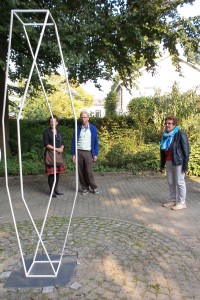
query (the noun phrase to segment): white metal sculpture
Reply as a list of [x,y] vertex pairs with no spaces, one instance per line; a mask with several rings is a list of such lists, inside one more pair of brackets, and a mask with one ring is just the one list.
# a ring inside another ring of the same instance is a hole
[[[20,121],[22,118],[22,111],[23,109],[34,68],[37,73],[51,117],[53,118],[53,115],[39,70],[37,63],[37,59],[41,44],[45,31],[46,27],[50,26],[54,28],[61,59],[61,63],[63,68],[70,100],[74,116],[75,124],[75,145],[77,145],[76,136],[77,138],[77,120],[68,79],[67,69],[66,69],[62,51],[57,26],[49,10],[12,10],[11,13],[10,27],[6,74],[2,120],[4,150],[5,172],[5,178],[7,191],[16,233],[24,270],[26,277],[57,277],[61,265],[68,236],[78,191],[78,174],[77,151],[77,146],[76,149],[76,171],[75,175],[76,185],[75,193],[72,208],[62,249],[58,260],[52,260],[46,248],[45,243],[43,240],[43,234],[46,223],[53,192],[56,182],[56,170],[55,147],[55,134],[54,137],[54,184],[49,199],[42,226],[40,232],[38,229],[27,204],[24,194],[23,177],[21,147]],[[30,71],[26,84],[23,97],[22,97],[20,109],[17,118],[18,149],[20,173],[20,185],[22,201],[27,211],[38,238],[37,244],[31,266],[27,267],[26,265],[22,247],[19,234],[11,197],[8,182],[7,156],[6,145],[5,122],[5,111],[6,107],[9,72],[9,66],[11,62],[12,37],[13,31],[13,19],[16,18],[21,25],[28,43],[33,62]],[[33,51],[26,28],[28,26],[41,27],[41,30],[35,54]],[[38,22],[28,23],[23,21],[23,14],[44,14],[44,23]],[[36,269],[38,264],[49,264],[51,271],[47,274],[33,274],[33,268]],[[47,258],[46,260],[37,260],[37,258],[39,247],[42,247]]]

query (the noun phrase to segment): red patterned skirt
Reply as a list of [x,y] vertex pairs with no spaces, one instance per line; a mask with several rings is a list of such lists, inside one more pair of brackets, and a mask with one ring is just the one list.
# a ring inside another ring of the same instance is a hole
[[[56,173],[63,174],[66,172],[66,168],[65,164],[63,164],[61,165],[56,167]],[[54,168],[53,166],[49,166],[45,164],[45,172],[47,175],[51,175],[54,174]]]

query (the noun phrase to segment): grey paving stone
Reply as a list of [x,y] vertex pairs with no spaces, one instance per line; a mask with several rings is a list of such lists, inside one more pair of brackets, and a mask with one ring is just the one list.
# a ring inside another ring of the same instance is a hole
[[43,287],[42,292],[43,293],[52,293],[53,292],[55,287],[53,286],[46,286],[48,287]]
[[81,288],[82,285],[80,283],[76,282],[74,282],[71,286],[70,284],[70,288],[76,290],[80,288]]
[[0,279],[5,279],[9,277],[12,272],[10,271],[6,271],[8,272],[2,272],[0,275]]
[[[78,196],[65,250],[65,254],[77,252],[82,265],[77,265],[77,269],[73,279],[69,286],[62,289],[54,287],[47,294],[50,299],[64,300],[69,299],[99,299],[100,292],[106,297],[102,299],[128,299],[135,300],[154,299],[163,300],[200,299],[200,229],[199,214],[200,204],[199,200],[200,182],[187,179],[187,189],[188,201],[187,210],[175,212],[162,207],[168,196],[168,188],[165,175],[147,176],[135,176],[130,173],[114,173],[103,176],[96,174],[100,192],[97,198],[89,193],[87,197]],[[60,253],[67,228],[74,195],[75,183],[73,175],[63,175],[60,181],[61,188],[64,192],[64,196],[52,201],[45,231],[44,238],[47,247],[51,253]],[[5,187],[4,180],[0,177],[0,276],[15,266],[19,252]],[[45,175],[24,176],[24,189],[25,197],[38,227],[41,228],[44,215],[48,200],[48,189]],[[15,199],[14,206],[18,226],[23,249],[26,254],[33,252],[37,243],[37,236],[20,199],[19,177],[9,178],[11,195]],[[25,299],[25,290],[6,290],[0,284],[0,293],[1,299]],[[27,295],[34,299],[42,299],[45,290],[32,290]],[[76,290],[68,288],[74,282],[80,283],[80,287]]]

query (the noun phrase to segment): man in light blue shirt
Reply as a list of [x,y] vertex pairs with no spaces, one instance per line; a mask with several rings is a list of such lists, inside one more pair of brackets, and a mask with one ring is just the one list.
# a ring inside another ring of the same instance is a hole
[[[79,179],[82,190],[82,194],[85,195],[89,193],[87,192],[91,189],[95,195],[99,193],[94,177],[92,167],[94,162],[97,161],[98,151],[98,139],[97,128],[93,124],[89,123],[89,115],[87,111],[82,111],[80,115],[81,123],[77,129],[77,139],[78,159],[78,163]],[[75,155],[75,135],[74,133],[72,143],[72,160],[74,164],[76,160]]]

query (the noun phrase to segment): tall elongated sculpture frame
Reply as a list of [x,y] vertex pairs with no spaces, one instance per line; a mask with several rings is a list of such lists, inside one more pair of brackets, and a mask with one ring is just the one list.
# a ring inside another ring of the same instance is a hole
[[[72,99],[71,91],[68,79],[67,69],[66,69],[58,32],[56,24],[49,10],[12,10],[11,14],[7,63],[5,83],[4,100],[2,118],[3,139],[4,151],[5,173],[5,177],[6,187],[15,229],[23,266],[26,277],[57,277],[61,265],[65,247],[76,202],[78,190],[78,168],[77,145],[77,119]],[[47,26],[52,26],[54,27],[63,69],[74,117],[75,123],[75,138],[76,160],[76,170],[75,175],[76,185],[72,208],[61,252],[58,259],[52,260],[46,248],[45,243],[43,240],[43,234],[46,223],[54,189],[56,182],[56,169],[55,134],[53,139],[54,151],[54,181],[52,190],[50,195],[41,230],[39,231],[33,218],[30,211],[24,196],[23,176],[22,165],[21,145],[20,122],[22,118],[22,112],[33,72],[35,67],[43,91],[52,119],[53,115],[39,70],[37,63],[37,59],[41,44]],[[9,66],[11,62],[11,45],[13,29],[13,20],[15,16],[22,26],[28,43],[31,55],[33,60],[29,75],[26,84],[19,111],[17,118],[18,151],[19,158],[20,180],[20,185],[21,197],[24,205],[29,216],[38,238],[37,244],[33,258],[32,264],[28,267],[26,265],[19,233],[10,192],[8,182],[8,176],[7,155],[6,144],[5,121],[5,115],[7,96],[9,70]],[[28,26],[38,26],[42,27],[35,53],[33,51],[26,28]],[[43,24],[38,22],[31,23],[27,23],[23,21],[19,14],[25,14],[27,13],[41,13],[45,16]],[[51,271],[46,274],[36,273],[37,266],[41,266],[41,264],[48,265]],[[46,260],[37,260],[40,245],[44,249]]]

